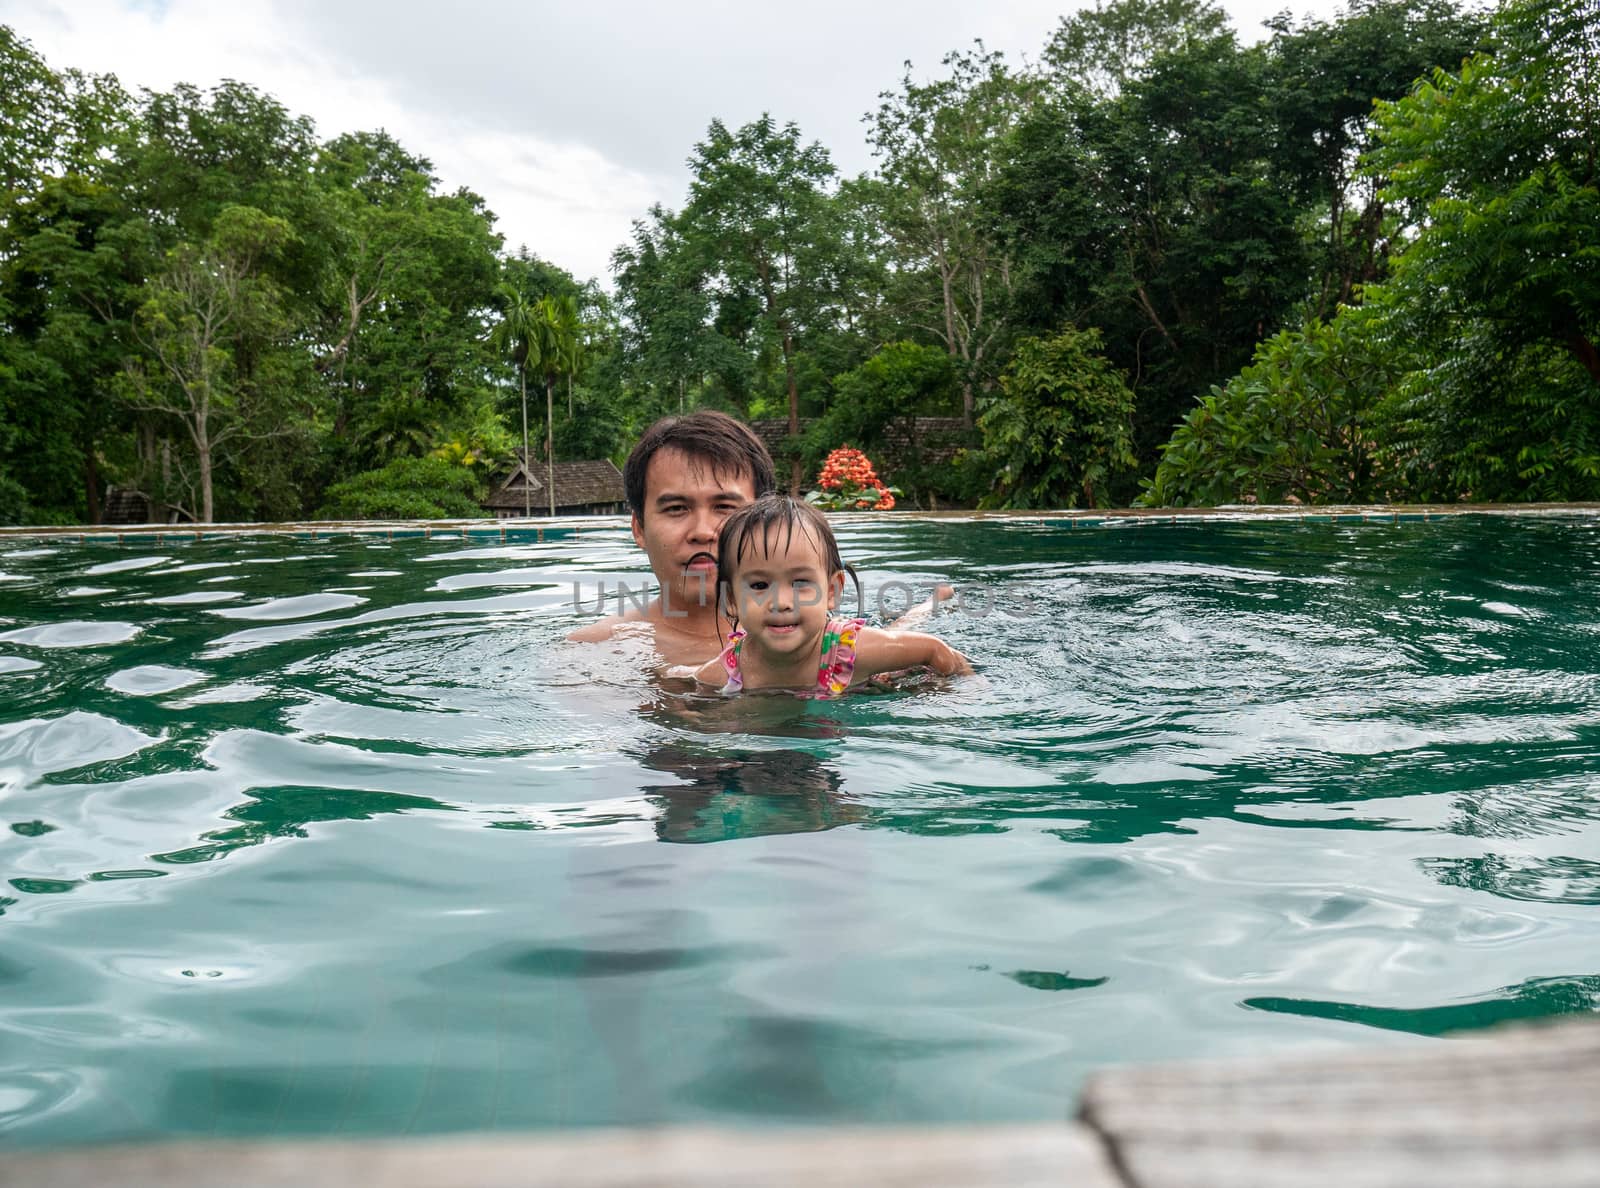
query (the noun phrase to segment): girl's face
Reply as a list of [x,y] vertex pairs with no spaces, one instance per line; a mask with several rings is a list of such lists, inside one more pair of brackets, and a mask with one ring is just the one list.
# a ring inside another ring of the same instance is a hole
[[747,645],[754,644],[776,658],[794,658],[818,647],[830,613],[838,607],[845,579],[842,571],[827,572],[825,549],[802,525],[796,524],[792,532],[774,527],[763,542],[751,542],[755,547],[744,557],[730,583],[739,625],[748,633]]

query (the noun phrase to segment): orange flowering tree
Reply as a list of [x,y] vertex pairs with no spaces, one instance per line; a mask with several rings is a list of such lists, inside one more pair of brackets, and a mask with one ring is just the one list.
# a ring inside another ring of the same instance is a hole
[[900,493],[897,488],[885,486],[878,477],[869,459],[860,451],[846,446],[832,451],[826,459],[817,480],[817,488],[807,493],[807,501],[826,511],[855,510],[891,510],[895,505],[895,497]]

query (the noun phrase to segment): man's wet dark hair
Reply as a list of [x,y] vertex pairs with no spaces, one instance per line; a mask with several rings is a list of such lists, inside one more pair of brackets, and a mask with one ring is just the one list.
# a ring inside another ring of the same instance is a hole
[[861,602],[860,583],[855,571],[842,560],[836,539],[826,518],[818,509],[802,500],[783,493],[769,493],[737,509],[723,523],[718,536],[717,563],[719,579],[719,606],[737,606],[736,593],[732,587],[732,578],[746,554],[769,554],[776,546],[786,549],[797,529],[818,544],[828,576],[840,571],[848,573],[856,582],[857,602]]
[[726,414],[713,410],[699,410],[688,415],[665,417],[655,422],[638,441],[625,463],[623,474],[626,497],[632,511],[643,523],[646,509],[646,476],[650,461],[659,450],[671,448],[706,464],[715,478],[720,480],[748,473],[752,479],[753,493],[758,499],[774,490],[776,483],[773,462],[764,444],[748,425]]

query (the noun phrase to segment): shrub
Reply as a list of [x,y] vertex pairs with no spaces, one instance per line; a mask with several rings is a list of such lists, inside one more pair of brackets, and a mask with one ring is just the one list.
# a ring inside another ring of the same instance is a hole
[[883,486],[866,454],[853,448],[840,447],[829,454],[819,474],[818,487],[807,494],[807,501],[827,511],[856,510],[891,510],[895,506],[897,489]]
[[412,519],[479,518],[485,514],[480,504],[481,488],[469,468],[434,457],[398,459],[381,468],[358,474],[329,487],[322,507],[314,514],[317,519]]
[[1213,386],[1162,448],[1162,459],[1138,502],[1146,506],[1207,506],[1243,502],[1364,503],[1390,494],[1380,474],[1370,419],[1393,378],[1366,341],[1359,313],[1346,309],[1330,325],[1314,321],[1301,329],[1282,332],[1258,346],[1253,362],[1224,386]]
[[1002,393],[988,401],[978,420],[983,439],[982,460],[995,475],[995,487],[979,506],[1014,508],[1076,507],[1080,498],[1094,508],[1097,488],[1102,490],[1118,475],[1135,467],[1131,428],[1134,398],[1122,375],[1102,354],[1099,330],[1068,327],[1053,336],[1021,339],[1000,381]]

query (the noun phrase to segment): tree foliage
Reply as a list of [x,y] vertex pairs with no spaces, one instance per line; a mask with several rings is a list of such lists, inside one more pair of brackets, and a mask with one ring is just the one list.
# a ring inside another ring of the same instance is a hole
[[1010,72],[1001,54],[987,51],[980,42],[973,51],[945,55],[945,76],[926,83],[917,82],[908,61],[899,91],[882,92],[879,110],[868,118],[870,143],[881,167],[870,192],[883,233],[892,280],[887,297],[899,321],[942,345],[961,368],[962,414],[970,425],[977,387],[994,376],[993,361],[1008,323],[1012,271],[1007,246],[980,212],[983,195],[1001,162],[1001,146],[1038,94],[1037,80]]
[[1384,178],[1375,168],[1358,169],[1359,157],[1374,146],[1373,104],[1405,96],[1415,81],[1438,68],[1454,69],[1481,44],[1486,25],[1480,13],[1459,8],[1447,0],[1355,0],[1335,21],[1308,20],[1297,26],[1282,16],[1269,23],[1274,32],[1268,48],[1267,98],[1278,133],[1279,174],[1301,210],[1316,217],[1309,231],[1323,233],[1313,245],[1312,285],[1303,304],[1308,318],[1332,319],[1339,305],[1356,302],[1359,288],[1386,277],[1396,219],[1383,193]]
[[1387,406],[1394,456],[1420,494],[1481,499],[1600,497],[1600,57],[1600,7],[1591,0],[1511,0],[1494,18],[1490,47],[1453,73],[1440,70],[1403,100],[1379,106],[1377,144],[1367,166],[1387,177],[1385,198],[1408,211],[1418,230],[1397,254],[1390,279],[1366,291],[1383,349],[1409,363]]
[[993,188],[993,211],[1015,248],[1028,323],[1040,331],[1065,322],[1100,326],[1109,356],[1128,373],[1137,395],[1136,442],[1142,458],[1151,458],[1195,394],[1239,369],[1263,335],[1273,332],[1304,292],[1308,253],[1299,211],[1278,174],[1277,139],[1267,98],[1266,56],[1260,47],[1240,47],[1226,30],[1157,53],[1142,72],[1123,81],[1114,98],[1094,101],[1070,88],[1031,115],[1012,142],[1012,157]]
[[[1456,0],[1357,0],[1325,19],[1273,18],[1264,41],[1238,35],[1214,0],[1099,0],[1064,18],[1033,67],[973,44],[920,73],[908,63],[864,119],[872,171],[840,179],[828,150],[772,114],[737,127],[714,119],[692,152],[682,205],[645,210],[613,257],[615,294],[502,242],[483,197],[443,186],[430,163],[381,130],[328,135],[245,81],[127,93],[115,80],[49,64],[15,31],[0,26],[0,519],[98,520],[108,486],[139,488],[164,516],[295,518],[314,508],[447,506],[402,490],[427,456],[481,483],[507,457],[617,457],[655,417],[704,405],[814,426],[775,447],[791,471],[845,443],[873,449],[914,500],[1008,503],[1267,500],[1600,498],[1600,207],[1596,177],[1600,18],[1596,0],[1502,0],[1491,15]],[[917,415],[966,415],[966,441],[923,441]]]
[[1113,99],[1131,82],[1143,76],[1156,58],[1215,41],[1226,33],[1227,19],[1222,9],[1206,0],[1097,0],[1093,8],[1083,8],[1063,18],[1043,51],[1047,74],[1059,89],[1082,93],[1099,100]]
[[1361,319],[1345,315],[1329,325],[1314,321],[1301,329],[1281,332],[1257,348],[1253,363],[1199,402],[1163,449],[1162,459],[1140,502],[1153,506],[1212,506],[1228,503],[1368,503],[1390,494],[1381,482],[1372,418],[1391,378],[1380,355],[1364,337]]
[[888,344],[863,363],[834,379],[834,400],[827,414],[816,422],[809,433],[807,467],[813,469],[835,446],[845,442],[882,459],[894,460],[885,466],[885,476],[912,500],[922,504],[930,497],[950,499],[954,485],[949,475],[929,460],[933,448],[946,443],[929,440],[919,426],[919,417],[952,417],[960,408],[960,372],[954,359],[942,348],[905,341]]
[[995,474],[995,487],[983,506],[1030,508],[1097,506],[1097,498],[1119,474],[1135,466],[1131,432],[1133,396],[1122,374],[1100,353],[1101,339],[1098,330],[1068,327],[1049,337],[1022,339],[1001,379],[1001,393],[988,402],[978,421],[984,436],[984,458]]
[[[27,490],[30,519],[98,519],[107,483],[141,489],[163,514],[232,518],[303,516],[340,477],[425,453],[451,428],[489,408],[516,377],[485,342],[497,282],[526,272],[518,258],[504,256],[483,201],[469,191],[444,192],[428,163],[384,133],[346,133],[321,143],[312,124],[241,81],[128,96],[109,79],[52,70],[10,29],[0,30],[6,125],[0,135],[0,421],[0,470]],[[553,287],[576,295],[580,286],[559,270],[540,264]],[[574,378],[594,361],[568,351],[560,375]]]

